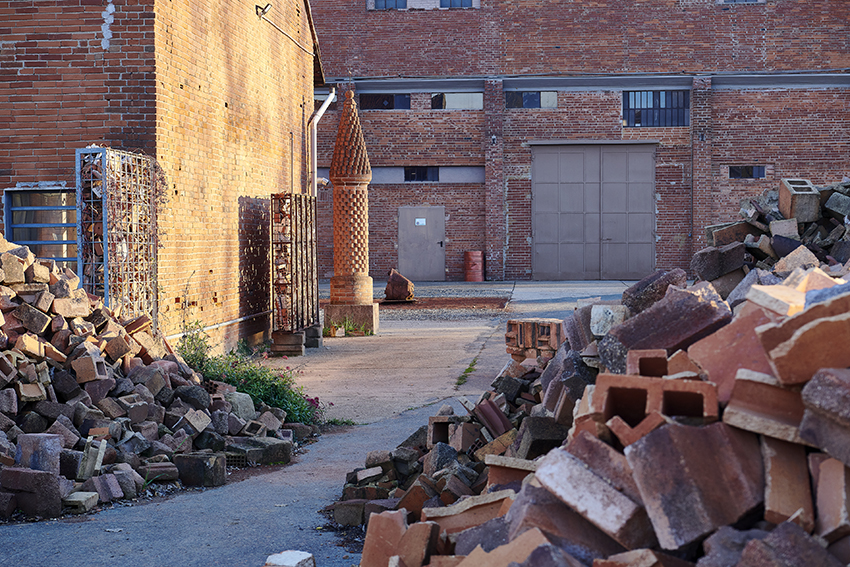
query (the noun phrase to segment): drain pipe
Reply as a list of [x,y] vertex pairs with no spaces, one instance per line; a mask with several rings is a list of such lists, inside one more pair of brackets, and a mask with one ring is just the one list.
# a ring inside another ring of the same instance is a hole
[[335,87],[331,87],[327,98],[321,106],[310,119],[309,123],[310,143],[310,165],[311,169],[310,182],[310,195],[316,198],[317,194],[317,124],[329,106],[335,98]]

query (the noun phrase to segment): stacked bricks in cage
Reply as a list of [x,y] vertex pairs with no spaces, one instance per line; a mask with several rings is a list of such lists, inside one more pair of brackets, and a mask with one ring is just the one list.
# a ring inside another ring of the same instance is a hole
[[535,358],[539,356],[548,359],[552,358],[555,352],[563,341],[563,334],[560,319],[533,319],[511,320],[507,321],[507,330],[505,336],[507,353],[520,362],[528,358]]

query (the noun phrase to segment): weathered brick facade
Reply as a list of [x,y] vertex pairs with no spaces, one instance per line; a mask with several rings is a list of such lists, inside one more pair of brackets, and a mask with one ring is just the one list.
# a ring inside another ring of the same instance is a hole
[[0,189],[37,181],[63,182],[74,188],[74,151],[91,143],[144,152],[157,158],[168,180],[168,200],[160,220],[159,287],[160,318],[165,335],[179,332],[183,323],[197,320],[209,328],[214,341],[229,349],[239,338],[260,335],[269,329],[269,195],[278,192],[303,192],[307,179],[307,123],[313,111],[314,57],[309,53],[317,49],[308,4],[303,0],[276,2],[267,17],[294,38],[293,42],[255,14],[255,3],[242,0],[143,0],[67,0],[63,1],[0,1],[0,99],[12,102],[0,104]]
[[[782,177],[805,177],[817,184],[831,183],[850,173],[850,4],[842,1],[770,0],[745,4],[725,4],[717,0],[650,0],[630,2],[480,0],[479,7],[468,9],[421,9],[428,1],[409,2],[410,10],[371,10],[367,0],[314,0],[314,10],[327,81],[363,93],[410,93],[410,110],[361,110],[363,130],[373,169],[413,166],[463,166],[484,168],[484,182],[460,187],[452,183],[373,183],[370,187],[371,273],[379,279],[397,264],[398,207],[404,205],[441,205],[446,207],[446,278],[462,280],[463,250],[485,250],[488,280],[532,278],[531,154],[534,142],[594,143],[655,142],[656,268],[687,267],[692,253],[705,246],[704,226],[736,217],[739,199],[777,186]],[[623,91],[689,90],[691,119],[686,127],[624,127]],[[432,92],[481,92],[484,102],[479,110],[430,110]],[[557,108],[505,108],[505,91],[557,91]],[[321,202],[320,213],[320,276],[332,276],[328,202]],[[320,126],[319,167],[329,166],[336,112],[331,110]],[[729,165],[764,165],[764,179],[729,179]]]

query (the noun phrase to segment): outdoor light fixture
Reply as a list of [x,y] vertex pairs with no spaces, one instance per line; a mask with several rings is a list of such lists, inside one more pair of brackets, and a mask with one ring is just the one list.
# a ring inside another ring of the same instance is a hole
[[259,19],[266,21],[278,31],[289,39],[303,51],[308,54],[315,57],[315,54],[300,43],[294,38],[276,24],[266,17],[266,14],[272,10],[272,3],[267,3],[265,6],[255,5],[255,12]]

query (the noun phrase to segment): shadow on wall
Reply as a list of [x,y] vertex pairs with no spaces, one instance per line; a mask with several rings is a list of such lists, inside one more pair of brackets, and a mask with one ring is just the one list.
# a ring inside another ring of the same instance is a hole
[[239,318],[247,318],[238,325],[238,336],[245,338],[249,345],[257,344],[269,338],[272,311],[270,281],[271,271],[270,228],[270,200],[266,198],[240,197],[238,201],[239,213],[239,238],[238,242],[239,262]]

